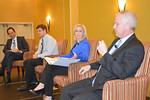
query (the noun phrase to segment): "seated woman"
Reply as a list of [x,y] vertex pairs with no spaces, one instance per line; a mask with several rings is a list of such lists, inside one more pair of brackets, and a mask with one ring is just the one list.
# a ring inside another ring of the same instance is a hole
[[[39,95],[45,88],[45,96],[46,94],[45,100],[52,100],[53,86],[53,78],[57,75],[68,75],[68,67],[59,66],[53,65],[49,65],[47,64],[42,73],[42,74],[39,85],[33,90],[30,90],[31,93]],[[87,62],[89,58],[90,48],[91,48],[89,43],[87,39],[87,35],[85,26],[80,24],[78,25],[76,25],[74,29],[74,37],[76,41],[71,50],[70,49],[70,53],[66,55],[62,56],[59,57],[64,57],[72,59],[80,59],[80,62]]]

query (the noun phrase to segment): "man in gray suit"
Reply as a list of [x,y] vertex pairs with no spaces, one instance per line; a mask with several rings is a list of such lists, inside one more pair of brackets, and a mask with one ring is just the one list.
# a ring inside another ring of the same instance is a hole
[[86,66],[84,66],[80,69],[79,74],[83,75],[83,74],[91,69],[98,69],[98,71],[96,75],[91,78],[88,78],[68,85],[62,89],[60,100],[102,100],[102,96],[103,86],[105,82],[116,79],[125,79],[129,77],[133,77],[139,68],[143,60],[144,56],[144,48],[142,44],[136,37],[134,31],[135,28],[137,23],[137,19],[135,14],[133,12],[129,11],[124,11],[126,12],[121,12],[116,15],[115,22],[113,29],[114,29],[118,38],[114,40],[108,50],[107,47],[104,41],[99,41],[98,51],[102,56],[102,57],[99,61]]
[[7,34],[9,35],[11,39],[8,39],[6,44],[3,50],[3,51],[5,54],[5,55],[1,63],[2,65],[2,69],[0,71],[0,76],[3,76],[4,74],[4,70],[7,66],[7,78],[6,83],[10,83],[11,81],[10,77],[11,73],[11,70],[13,61],[18,60],[22,60],[23,58],[23,53],[27,51],[29,51],[29,47],[27,42],[26,41],[24,37],[22,37],[16,36],[16,33],[14,28],[10,27],[7,29]]

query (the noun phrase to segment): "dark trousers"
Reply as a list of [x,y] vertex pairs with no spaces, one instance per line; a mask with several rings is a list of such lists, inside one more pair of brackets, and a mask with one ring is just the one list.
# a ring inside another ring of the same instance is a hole
[[24,78],[27,84],[31,84],[32,81],[37,81],[36,75],[35,72],[35,67],[39,65],[43,65],[43,59],[42,58],[39,58],[35,59],[29,59],[24,61],[24,63],[23,63],[26,71],[25,72],[25,78]]
[[47,64],[42,73],[42,75],[40,81],[42,83],[45,85],[45,95],[50,96],[52,96],[53,90],[53,78],[57,75],[68,75],[68,67],[58,66],[53,65],[49,65]]
[[11,71],[13,61],[18,60],[22,60],[23,58],[23,53],[18,53],[10,52],[6,52],[1,64],[2,64],[2,71],[4,71],[4,70],[7,66],[7,79],[10,79]]
[[88,79],[86,79],[79,81],[76,82],[66,86],[62,88],[61,97],[60,95],[60,100],[102,100],[102,90],[100,89],[94,90],[92,87],[92,81],[89,77]]

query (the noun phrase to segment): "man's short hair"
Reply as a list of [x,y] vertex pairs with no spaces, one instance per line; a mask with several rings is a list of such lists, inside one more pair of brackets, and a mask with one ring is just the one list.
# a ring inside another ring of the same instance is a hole
[[131,11],[123,11],[125,12],[120,12],[116,15],[120,15],[123,16],[125,24],[126,22],[130,22],[131,26],[130,28],[133,30],[136,28],[137,22],[137,18],[135,13]]
[[9,27],[7,30],[7,33],[9,36],[8,32],[11,28],[15,33],[15,29],[13,27]]
[[41,24],[37,26],[36,29],[40,28],[44,30],[46,30],[46,34],[47,32],[47,27],[43,24]]

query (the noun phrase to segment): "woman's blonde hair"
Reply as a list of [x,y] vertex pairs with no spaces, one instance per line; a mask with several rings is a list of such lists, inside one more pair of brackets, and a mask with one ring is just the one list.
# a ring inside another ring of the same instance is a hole
[[76,40],[75,33],[75,31],[77,27],[81,27],[83,30],[84,35],[81,40],[81,41],[85,39],[86,38],[87,40],[87,34],[85,26],[81,24],[77,24],[74,28],[74,32],[73,30],[74,36],[75,41]]

